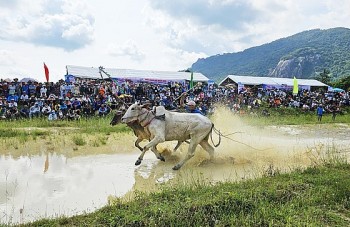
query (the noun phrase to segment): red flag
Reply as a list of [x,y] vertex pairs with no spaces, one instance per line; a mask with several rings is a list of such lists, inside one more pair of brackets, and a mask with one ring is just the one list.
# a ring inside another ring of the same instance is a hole
[[44,62],[44,67],[46,80],[48,83],[49,79],[49,70],[45,63]]

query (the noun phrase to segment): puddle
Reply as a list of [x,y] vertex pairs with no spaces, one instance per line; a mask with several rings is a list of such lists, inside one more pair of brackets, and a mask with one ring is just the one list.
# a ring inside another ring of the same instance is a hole
[[1,222],[4,223],[14,222],[15,223],[29,221],[45,217],[53,217],[63,215],[69,216],[80,213],[92,211],[107,204],[107,199],[109,195],[117,196],[121,196],[127,193],[131,189],[134,184],[134,161],[137,157],[137,153],[133,154],[98,155],[69,158],[62,155],[54,154],[31,156],[23,156],[15,159],[11,157],[6,157],[2,156],[0,159],[0,200]]

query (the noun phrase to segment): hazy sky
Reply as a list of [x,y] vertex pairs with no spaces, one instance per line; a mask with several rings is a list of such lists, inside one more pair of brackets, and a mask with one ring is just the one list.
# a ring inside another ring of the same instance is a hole
[[197,59],[224,53],[238,52],[250,47],[259,45],[303,31],[318,28],[325,29],[335,27],[349,27],[350,15],[350,0],[188,0],[33,0],[0,0],[0,79],[31,77],[45,81],[43,62],[49,67],[51,82],[64,78],[66,65],[74,65],[92,67],[104,66],[110,68],[176,71],[189,68]]

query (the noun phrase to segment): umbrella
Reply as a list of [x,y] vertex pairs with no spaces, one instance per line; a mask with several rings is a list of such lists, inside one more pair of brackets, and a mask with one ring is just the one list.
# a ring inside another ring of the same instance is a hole
[[38,82],[36,79],[27,77],[28,78],[24,78],[19,81],[22,82],[27,82],[25,83],[29,82],[27,81]]
[[333,88],[333,92],[343,92],[346,91],[340,88]]

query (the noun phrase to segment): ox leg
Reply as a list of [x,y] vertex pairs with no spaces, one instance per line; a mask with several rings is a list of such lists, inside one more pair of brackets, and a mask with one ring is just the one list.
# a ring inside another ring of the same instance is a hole
[[135,147],[137,147],[142,153],[143,149],[139,144],[140,144],[140,143],[143,139],[137,138],[137,140],[135,142]]
[[204,140],[199,143],[203,149],[207,151],[209,153],[211,160],[214,156],[214,148],[209,144],[207,140]]
[[173,150],[174,153],[179,147],[180,147],[183,142],[184,141],[178,141],[177,144]]
[[181,168],[188,160],[194,156],[194,153],[196,148],[198,144],[197,142],[196,144],[192,138],[191,141],[189,145],[188,152],[186,156],[183,160],[173,167],[173,170],[177,170]]
[[151,149],[158,159],[165,162],[165,158],[160,154],[156,147],[157,146],[153,146]]
[[143,149],[143,150],[137,161],[136,160],[135,165],[140,165],[142,161],[146,151],[153,147],[155,147],[158,143],[166,141],[160,137],[154,137]]

